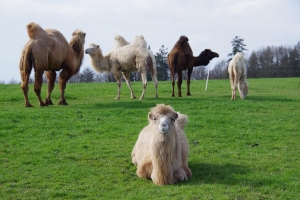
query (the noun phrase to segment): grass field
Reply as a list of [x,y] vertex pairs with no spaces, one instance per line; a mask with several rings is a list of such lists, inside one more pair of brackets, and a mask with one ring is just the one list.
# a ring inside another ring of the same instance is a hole
[[[300,199],[300,97],[299,78],[286,78],[282,79],[249,79],[249,93],[245,101],[239,98],[235,101],[230,100],[231,94],[229,80],[209,80],[208,91],[204,91],[205,80],[191,82],[191,96],[187,97],[185,81],[183,85],[183,98],[171,98],[171,82],[159,82],[159,98],[155,100],[153,83],[149,83],[144,101],[138,100],[142,87],[140,82],[132,83],[137,99],[131,99],[128,87],[123,83],[120,101],[112,99],[117,95],[117,83],[90,83],[68,84],[66,91],[67,106],[58,106],[59,92],[57,84],[53,93],[52,100],[55,105],[46,107],[40,107],[33,91],[33,85],[30,85],[29,98],[34,107],[25,109],[22,91],[19,85],[0,85],[0,199],[166,199]],[[193,177],[187,181],[168,186],[155,186],[152,181],[138,178],[135,173],[136,168],[131,162],[131,152],[140,131],[147,123],[147,114],[149,109],[159,103],[170,104],[176,110],[189,116],[189,124],[184,128],[190,145],[189,165],[193,173]],[[43,85],[42,97],[45,99],[47,85]]]

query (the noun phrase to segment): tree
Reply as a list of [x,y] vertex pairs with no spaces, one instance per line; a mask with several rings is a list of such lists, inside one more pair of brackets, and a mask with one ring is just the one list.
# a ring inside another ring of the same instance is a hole
[[167,53],[167,48],[164,47],[164,45],[162,45],[158,52],[154,55],[157,67],[157,79],[160,81],[164,81],[169,80],[169,70],[167,61],[167,57],[168,51]]
[[81,73],[80,80],[81,78],[81,82],[87,82],[85,83],[90,82],[94,82],[95,80],[94,75],[95,77],[95,73],[91,70],[88,68],[87,68]]
[[228,77],[227,66],[228,66],[226,61],[224,60],[220,60],[222,61],[217,62],[215,66],[211,71],[210,78],[213,79],[220,79]]
[[247,77],[252,78],[257,78],[259,76],[260,72],[260,68],[257,55],[255,51],[254,50],[251,54],[247,63]]
[[239,38],[239,36],[235,36],[235,38],[231,41],[232,47],[232,52],[228,54],[228,57],[231,57],[226,61],[229,62],[237,52],[239,52],[243,53],[243,51],[247,51],[248,50],[244,47],[246,46],[244,43],[244,39]]

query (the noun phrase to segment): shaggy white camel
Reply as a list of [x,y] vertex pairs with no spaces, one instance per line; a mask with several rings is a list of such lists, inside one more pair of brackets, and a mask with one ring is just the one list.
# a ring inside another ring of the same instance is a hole
[[244,57],[242,53],[239,52],[235,54],[235,55],[230,62],[228,67],[228,71],[231,85],[232,95],[231,100],[236,100],[236,88],[238,85],[238,89],[240,94],[240,98],[244,99],[248,93],[248,83],[246,80],[246,66]]
[[172,107],[164,104],[158,104],[156,107],[152,108],[148,116],[149,124],[145,127],[141,131],[132,152],[132,161],[137,167],[137,175],[142,178],[152,179],[153,183],[158,185],[171,184],[181,181],[186,180],[192,176],[192,173],[188,165],[189,146],[183,129],[187,121],[187,116],[174,111]]
[[115,38],[115,47],[107,55],[103,56],[102,51],[99,45],[92,43],[89,48],[85,49],[85,53],[90,55],[91,59],[91,63],[94,69],[100,73],[104,72],[109,73],[111,70],[117,82],[118,86],[118,93],[116,99],[120,99],[120,91],[122,83],[121,79],[123,75],[130,90],[131,94],[131,98],[136,98],[131,86],[130,79],[130,73],[134,71],[140,71],[142,79],[143,85],[143,91],[140,100],[144,98],[145,91],[147,86],[147,79],[146,75],[147,67],[151,75],[156,91],[156,99],[158,96],[157,90],[158,84],[156,74],[156,63],[153,54],[150,50],[146,48],[147,44],[143,36],[136,36],[134,40],[129,44],[122,36],[118,35]]

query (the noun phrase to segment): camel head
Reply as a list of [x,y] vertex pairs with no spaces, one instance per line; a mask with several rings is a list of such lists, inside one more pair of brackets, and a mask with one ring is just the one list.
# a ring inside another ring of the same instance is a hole
[[209,60],[211,60],[216,57],[219,57],[219,54],[210,50],[211,49],[205,49],[205,50],[201,52],[199,56],[203,56],[207,58]]
[[148,115],[148,120],[156,126],[156,130],[160,133],[164,135],[167,135],[174,126],[174,123],[177,118],[178,118],[178,114],[175,112],[171,106],[167,106],[163,104],[158,104],[156,107],[152,108],[149,114]]
[[91,45],[90,43],[89,49],[88,47],[85,51],[85,54],[89,54],[91,56],[98,54],[102,55],[102,50],[101,50],[99,45],[92,43]]

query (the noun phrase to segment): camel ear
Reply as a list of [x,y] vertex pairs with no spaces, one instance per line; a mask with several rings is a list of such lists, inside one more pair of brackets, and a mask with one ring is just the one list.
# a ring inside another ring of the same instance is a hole
[[96,48],[99,48],[101,46],[97,45]]
[[84,39],[86,35],[86,34],[85,32],[83,35]]
[[178,118],[178,114],[177,113],[173,113],[172,116],[171,121],[176,122],[174,121]]
[[151,111],[148,115],[148,117],[151,121],[153,119],[153,115]]
[[72,36],[76,35],[75,30],[72,34]]

